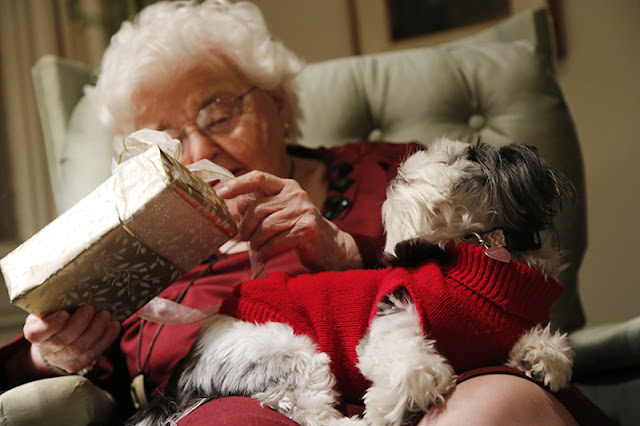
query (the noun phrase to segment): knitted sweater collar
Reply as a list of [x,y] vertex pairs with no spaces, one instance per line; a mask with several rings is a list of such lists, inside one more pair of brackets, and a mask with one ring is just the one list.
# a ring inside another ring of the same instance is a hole
[[[502,308],[505,313],[511,314],[536,323],[543,323],[548,321],[549,309],[552,304],[561,294],[563,290],[562,284],[551,278],[546,277],[541,273],[525,264],[511,260],[508,264],[489,258],[484,252],[484,247],[467,243],[449,244],[446,248],[446,255],[440,260],[443,275],[447,278],[482,296],[490,302]],[[420,268],[416,268],[413,273],[420,275]]]

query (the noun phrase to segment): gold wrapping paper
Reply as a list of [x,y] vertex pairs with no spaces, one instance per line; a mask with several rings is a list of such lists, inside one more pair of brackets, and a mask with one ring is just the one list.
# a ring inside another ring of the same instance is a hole
[[0,261],[12,303],[31,313],[41,316],[62,309],[71,311],[82,305],[91,304],[99,310],[107,309],[115,319],[121,321],[132,314],[186,272],[208,257],[236,233],[235,224],[224,203],[209,186],[156,146],[119,166],[114,175],[85,198]]

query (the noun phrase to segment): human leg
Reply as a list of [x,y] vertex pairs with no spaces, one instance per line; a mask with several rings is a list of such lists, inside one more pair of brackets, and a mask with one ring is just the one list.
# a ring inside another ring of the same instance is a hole
[[514,375],[502,374],[490,374],[474,377],[459,384],[445,399],[445,403],[435,407],[428,412],[417,425],[423,426],[472,424],[478,426],[487,425],[535,425],[556,426],[577,425],[576,421],[566,408],[554,396],[544,389],[531,381]]

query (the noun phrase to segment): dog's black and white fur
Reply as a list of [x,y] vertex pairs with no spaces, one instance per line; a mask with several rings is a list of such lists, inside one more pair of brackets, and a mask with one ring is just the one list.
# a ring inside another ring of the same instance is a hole
[[[400,425],[417,412],[425,411],[439,403],[455,384],[454,371],[436,350],[434,342],[423,335],[415,307],[406,293],[396,292],[386,298],[357,349],[359,370],[374,384],[366,391],[364,417],[345,418],[336,408],[339,396],[335,389],[335,380],[329,369],[330,357],[318,351],[309,337],[294,335],[290,326],[277,323],[251,324],[223,315],[215,316],[205,325],[197,342],[176,370],[164,392],[133,420],[142,425],[168,424],[206,400],[233,395],[251,396],[304,425],[355,424]],[[563,176],[544,162],[531,147],[515,144],[496,148],[483,144],[471,145],[442,138],[407,158],[399,168],[397,178],[390,183],[382,212],[386,233],[386,254],[402,264],[411,263],[406,256],[442,248],[451,241],[466,241],[471,235],[480,240],[485,232],[498,229],[521,234],[534,234],[552,227],[552,218],[557,212],[560,200],[571,191],[571,185]],[[571,376],[572,354],[566,337],[542,325],[525,334],[511,350],[507,365],[515,367],[554,390],[567,386]],[[553,278],[561,269],[561,258],[551,247],[509,251],[512,259],[525,263]],[[398,368],[399,361],[406,364],[406,368]]]

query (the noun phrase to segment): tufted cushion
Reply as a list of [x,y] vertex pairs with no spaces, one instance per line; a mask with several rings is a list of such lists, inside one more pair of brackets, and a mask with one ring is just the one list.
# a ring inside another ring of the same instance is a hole
[[[515,138],[535,140],[557,130],[566,133],[563,129],[570,120],[554,77],[543,67],[532,43],[526,40],[507,43],[491,43],[478,46],[451,46],[444,48],[419,49],[338,60],[308,66],[299,80],[302,88],[302,108],[305,113],[302,127],[305,145],[335,145],[346,141],[368,139],[373,131],[376,137],[388,141],[404,141],[416,138],[426,142],[443,135],[471,142],[480,137],[490,143],[501,144],[511,142]],[[535,123],[535,118],[549,118],[553,121],[542,126]]]
[[[545,11],[531,11],[472,39],[435,48],[426,48],[339,59],[308,66],[299,77],[301,108],[304,114],[301,126],[303,137],[301,144],[312,146],[330,146],[354,140],[376,139],[399,142],[417,140],[427,144],[437,137],[445,136],[471,143],[479,140],[494,145],[520,142],[536,146],[544,158],[567,175],[575,185],[579,196],[578,203],[565,206],[563,214],[556,222],[560,243],[571,265],[560,277],[566,288],[562,297],[554,306],[551,319],[556,326],[570,331],[583,324],[584,319],[577,291],[577,272],[586,244],[586,235],[582,160],[574,126],[555,76],[551,27]],[[518,35],[511,30],[517,22],[533,25],[535,31],[524,32]]]

